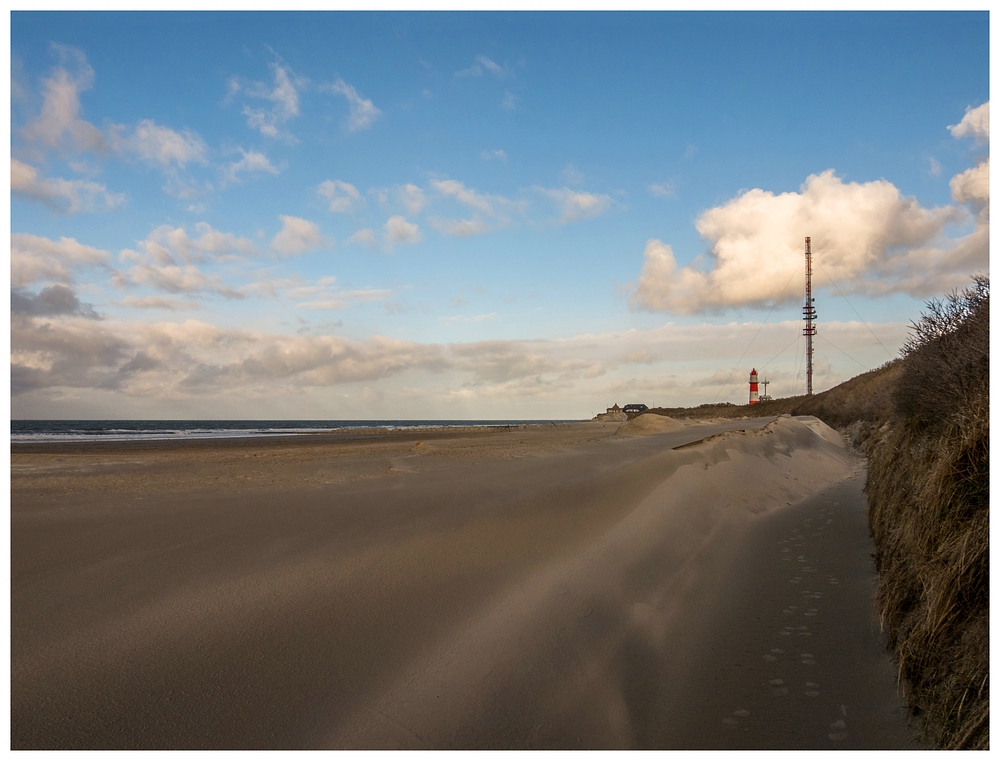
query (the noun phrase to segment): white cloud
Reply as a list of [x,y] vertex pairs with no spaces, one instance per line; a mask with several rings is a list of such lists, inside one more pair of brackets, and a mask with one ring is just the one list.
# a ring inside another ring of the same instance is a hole
[[326,242],[320,233],[317,224],[301,218],[284,215],[280,215],[283,227],[271,242],[271,249],[282,256],[291,256],[298,255],[323,246]]
[[125,199],[123,194],[109,193],[105,185],[85,180],[68,180],[60,178],[39,178],[37,169],[11,157],[11,194],[40,202],[59,213],[75,214],[82,211],[111,210],[123,204]]
[[202,222],[195,226],[198,237],[192,240],[188,235],[184,228],[162,225],[153,230],[146,239],[137,242],[138,252],[127,250],[119,257],[124,261],[151,261],[159,264],[198,263],[206,261],[223,261],[255,254],[256,248],[251,240],[216,230],[206,223]]
[[[885,180],[863,183],[845,183],[830,170],[808,178],[799,191],[779,194],[757,189],[746,191],[728,203],[704,212],[695,223],[701,237],[710,243],[712,265],[707,271],[692,265],[679,268],[671,247],[654,238],[645,246],[643,271],[629,301],[633,307],[686,314],[745,305],[763,305],[778,298],[791,272],[802,268],[804,237],[810,235],[817,268],[813,278],[817,286],[825,285],[829,276],[848,289],[874,294],[901,291],[920,297],[940,292],[943,285],[949,288],[975,254],[956,244],[940,249],[929,247],[941,234],[946,225],[968,218],[964,210],[954,207],[925,209],[914,199],[901,196],[897,188]],[[798,298],[789,290],[783,298],[788,301]]]
[[329,207],[332,212],[347,214],[352,214],[358,211],[360,207],[364,207],[364,200],[355,186],[349,183],[339,180],[326,180],[318,186],[317,193],[327,198],[329,202]]
[[186,129],[181,133],[157,124],[152,120],[147,119],[139,122],[131,131],[120,125],[115,125],[110,129],[109,138],[113,149],[118,153],[132,155],[150,164],[158,164],[165,168],[174,165],[182,168],[190,162],[205,164],[208,148],[201,138],[194,132]]
[[559,223],[567,223],[598,216],[606,212],[611,208],[613,201],[608,195],[577,191],[565,187],[558,189],[538,189],[544,194],[556,201],[560,211]]
[[490,197],[465,187],[463,183],[453,180],[433,180],[430,184],[441,196],[453,198],[463,204],[478,210],[490,213],[493,212],[493,204]]
[[230,79],[227,98],[230,98],[241,90],[251,97],[267,100],[274,104],[269,108],[253,108],[247,105],[242,112],[247,118],[247,125],[265,136],[293,143],[298,141],[284,129],[286,123],[300,114],[298,87],[305,86],[305,81],[295,75],[289,67],[279,60],[270,65],[274,75],[273,85],[259,82],[248,83],[244,85],[237,79]]
[[349,112],[347,127],[350,132],[368,128],[382,112],[369,100],[363,98],[359,95],[354,87],[345,82],[342,78],[338,78],[334,84],[320,87],[334,93],[342,95],[347,99],[349,106]]
[[929,172],[931,176],[935,177],[939,177],[942,171],[942,167],[940,163],[933,157],[929,157]]
[[501,106],[504,110],[511,111],[515,110],[518,99],[511,91],[505,91],[503,98],[501,102]]
[[61,283],[69,283],[73,280],[72,271],[93,266],[110,267],[111,256],[108,252],[81,244],[76,239],[63,237],[56,241],[43,237],[22,233],[11,234],[11,284],[17,287],[27,287],[36,282],[45,281]]
[[428,202],[422,189],[412,184],[407,184],[396,189],[400,201],[410,216],[418,216],[426,207]]
[[488,161],[493,159],[497,159],[501,161],[505,164],[507,163],[507,154],[501,149],[495,149],[493,150],[484,150],[481,154],[481,159],[484,161]]
[[356,232],[346,239],[345,243],[362,245],[372,249],[377,248],[377,242],[375,234],[373,230],[369,228],[365,228]]
[[492,73],[499,80],[504,79],[507,74],[506,68],[502,67],[484,55],[476,55],[474,62],[469,68],[455,72],[454,76],[457,78],[474,77],[483,76],[484,69]]
[[527,208],[526,202],[513,200],[497,195],[489,195],[480,193],[455,180],[434,180],[429,184],[442,198],[450,198],[473,210],[473,219],[452,220],[435,218],[430,220],[433,227],[446,234],[460,236],[468,236],[481,234],[506,227],[512,223],[512,214],[523,214]]
[[239,182],[239,173],[264,172],[277,176],[281,171],[271,163],[267,156],[259,152],[251,151],[246,151],[241,147],[237,147],[243,157],[239,161],[233,162],[223,168],[223,176],[225,181],[231,183]]
[[235,257],[255,255],[256,251],[254,243],[248,238],[236,236],[232,233],[226,233],[213,229],[209,224],[202,222],[197,224],[195,228],[199,236],[191,244],[195,251],[205,254],[217,261],[227,260]]
[[118,258],[123,263],[132,265],[126,273],[118,272],[112,278],[112,285],[120,289],[143,286],[170,293],[214,293],[230,299],[241,299],[245,294],[226,285],[218,274],[208,274],[196,265],[206,262],[222,262],[257,254],[256,248],[251,240],[216,230],[206,223],[200,223],[196,226],[197,238],[191,239],[183,228],[163,225],[153,230],[145,240],[137,241],[136,249],[122,249]]
[[960,204],[985,205],[989,203],[990,196],[989,177],[990,164],[988,156],[983,162],[954,176],[950,182],[953,199]]
[[662,183],[649,184],[649,190],[651,194],[658,197],[672,199],[676,199],[676,188],[673,183],[666,182]]
[[985,144],[989,142],[989,100],[976,108],[969,107],[960,123],[947,127],[955,138],[973,137],[977,144]]
[[66,151],[103,153],[107,147],[104,136],[93,124],[79,118],[80,108],[79,94],[93,86],[94,73],[81,50],[52,43],[51,48],[62,60],[63,65],[54,68],[50,77],[43,81],[44,100],[40,116],[21,130],[22,137],[29,142],[35,142],[47,147]]
[[409,222],[404,217],[396,215],[390,218],[385,225],[385,236],[387,245],[391,248],[398,244],[414,244],[419,243],[422,239],[422,235],[417,225]]
[[171,293],[181,293],[212,292],[233,299],[243,299],[243,294],[225,285],[217,275],[207,275],[197,267],[191,264],[177,265],[141,261],[130,269],[126,279],[120,279],[115,283],[117,287],[127,287],[131,285],[140,285]]
[[443,220],[435,218],[430,220],[431,225],[436,229],[446,234],[459,237],[467,237],[486,233],[494,229],[490,224],[480,219],[454,220]]

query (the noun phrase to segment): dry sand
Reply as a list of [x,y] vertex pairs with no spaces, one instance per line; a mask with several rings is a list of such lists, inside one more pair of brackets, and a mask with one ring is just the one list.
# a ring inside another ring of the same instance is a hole
[[[611,423],[313,436],[282,440],[12,448],[11,741],[14,748],[389,748],[911,747],[909,732],[871,611],[870,564],[857,458],[819,421],[784,417],[692,425],[630,422],[638,437]],[[769,637],[812,643],[774,654]],[[844,584],[819,588],[810,574],[824,573]],[[745,650],[745,664],[730,668],[728,653]]]

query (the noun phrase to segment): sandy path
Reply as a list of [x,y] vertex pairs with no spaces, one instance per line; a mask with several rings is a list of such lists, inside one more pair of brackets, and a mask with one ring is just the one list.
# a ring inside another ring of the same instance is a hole
[[691,656],[691,669],[669,710],[675,721],[664,727],[657,741],[661,747],[692,749],[919,749],[907,724],[906,709],[895,688],[895,669],[884,651],[884,641],[871,603],[878,577],[870,556],[873,549],[867,523],[863,471],[784,511],[767,516],[748,535],[727,575],[729,582],[720,592],[717,603],[703,621],[704,636]]
[[[685,444],[734,428],[759,428],[766,420],[691,427],[648,437],[615,436],[604,426],[559,431],[496,433],[466,441],[438,437],[430,448],[390,437],[358,451],[313,448],[305,458],[275,454],[281,447],[229,448],[226,455],[202,446],[194,457],[201,482],[186,473],[193,450],[141,453],[111,450],[96,459],[12,459],[11,734],[13,747],[230,748],[335,747],[658,747],[680,726],[675,705],[704,640],[703,611],[731,585],[726,571],[766,516],[844,478],[858,463],[803,422],[785,420],[776,428]],[[284,488],[219,488],[210,477],[220,469],[243,485],[247,471],[268,471]],[[712,705],[699,715],[714,725],[722,721]],[[119,489],[93,488],[111,478]]]

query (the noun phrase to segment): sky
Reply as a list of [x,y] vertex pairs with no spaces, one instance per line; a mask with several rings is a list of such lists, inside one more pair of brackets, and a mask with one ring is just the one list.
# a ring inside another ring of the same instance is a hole
[[925,304],[989,270],[989,21],[987,12],[238,13],[12,12],[11,20],[11,416],[16,419],[584,419],[616,403],[673,406],[746,401],[751,367],[769,379],[772,397],[804,393],[804,237],[811,236],[817,314],[813,389],[819,392],[894,358]]

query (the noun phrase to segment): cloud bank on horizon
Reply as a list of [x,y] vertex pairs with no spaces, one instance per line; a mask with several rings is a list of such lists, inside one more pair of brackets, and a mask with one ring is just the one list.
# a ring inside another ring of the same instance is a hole
[[[967,284],[969,274],[989,269],[989,101],[936,126],[952,143],[937,145],[930,167],[949,161],[948,200],[921,201],[885,178],[852,180],[835,166],[813,168],[796,191],[730,190],[721,202],[684,207],[699,179],[684,169],[717,148],[678,142],[674,170],[637,174],[632,185],[607,170],[609,157],[554,162],[547,178],[528,157],[542,145],[553,151],[569,135],[495,126],[501,120],[527,119],[543,107],[528,85],[543,87],[527,57],[478,52],[435,63],[417,57],[413,96],[380,94],[380,78],[338,70],[345,60],[308,75],[269,45],[250,71],[219,70],[202,115],[165,98],[124,119],[83,47],[46,41],[47,67],[32,76],[17,56],[19,37],[15,22],[11,180],[11,387],[13,416],[213,416],[322,417],[374,417],[576,417],[635,396],[663,405],[739,399],[731,367],[753,340],[778,394],[801,391],[797,319],[781,315],[759,332],[760,309],[798,305],[803,235],[812,236],[817,288],[833,287],[876,307],[887,297],[927,298]],[[886,360],[885,346],[901,346],[912,311],[863,322],[835,313],[821,328],[830,351],[816,366],[816,383],[831,385]],[[457,132],[436,154],[414,154],[409,166],[379,156],[414,137],[409,115],[423,108],[425,141],[488,108],[476,128],[490,135],[472,141]],[[654,232],[667,214],[685,253]],[[107,115],[89,116],[91,96]],[[592,150],[616,144],[601,136]],[[692,240],[706,247],[691,259]],[[564,117],[557,108],[540,122]]]

